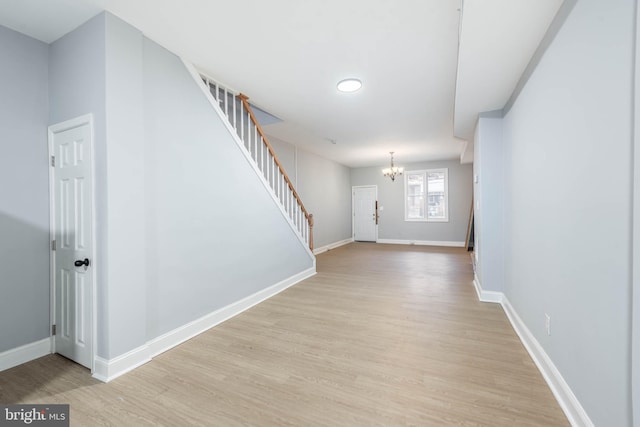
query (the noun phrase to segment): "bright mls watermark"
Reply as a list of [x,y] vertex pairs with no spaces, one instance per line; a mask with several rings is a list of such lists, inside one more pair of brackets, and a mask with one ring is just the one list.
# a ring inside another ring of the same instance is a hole
[[26,405],[28,404],[4,405],[0,404],[0,427],[9,426],[23,426],[27,425],[31,426],[48,427],[69,427],[69,404],[48,404]]

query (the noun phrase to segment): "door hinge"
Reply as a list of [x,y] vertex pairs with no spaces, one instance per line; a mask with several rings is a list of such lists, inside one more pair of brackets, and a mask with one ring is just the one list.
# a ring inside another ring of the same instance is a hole
[[54,251],[56,250],[56,240],[52,240],[51,243],[51,250]]
[[51,166],[54,167],[55,167],[55,156],[52,155],[51,158]]
[[55,336],[56,334],[56,328],[57,330],[55,323],[53,326],[52,324],[51,331],[52,336]]

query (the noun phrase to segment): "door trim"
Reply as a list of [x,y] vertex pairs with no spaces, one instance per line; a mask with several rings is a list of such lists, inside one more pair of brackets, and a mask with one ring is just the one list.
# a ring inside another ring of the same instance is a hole
[[[53,144],[55,135],[64,131],[86,125],[89,126],[91,154],[90,162],[91,168],[91,212],[92,248],[92,266],[91,270],[92,282],[91,290],[92,294],[91,313],[90,319],[92,335],[91,342],[91,373],[95,372],[95,362],[97,350],[97,270],[100,266],[95,262],[97,245],[95,192],[96,188],[95,177],[95,138],[93,114],[89,113],[48,127],[49,198],[50,242],[55,239],[55,182],[54,169],[51,165],[50,159],[54,154]],[[55,285],[55,261],[56,251],[50,247],[50,328],[51,353],[55,353],[55,338],[51,332],[51,328],[55,323],[56,314]]]
[[[352,214],[352,238],[355,238],[355,206],[354,202],[355,196],[355,190],[358,188],[371,188],[375,189],[375,194],[376,202],[378,202],[378,189],[377,185],[360,185],[358,186],[352,186],[352,210],[351,208]],[[379,225],[376,221],[375,230],[375,243],[378,243],[378,229]]]

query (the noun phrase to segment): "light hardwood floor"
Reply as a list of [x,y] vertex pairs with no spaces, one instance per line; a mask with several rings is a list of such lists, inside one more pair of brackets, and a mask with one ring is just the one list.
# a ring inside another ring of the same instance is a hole
[[472,285],[472,270],[468,252],[458,249],[354,243],[317,256],[318,274],[236,317],[163,354],[138,369],[105,385],[91,378],[87,370],[55,354],[0,373],[0,403],[71,403],[71,425],[78,426],[202,425],[207,426],[388,426],[411,425],[560,426],[569,425],[550,391],[512,329],[499,304],[479,303]]

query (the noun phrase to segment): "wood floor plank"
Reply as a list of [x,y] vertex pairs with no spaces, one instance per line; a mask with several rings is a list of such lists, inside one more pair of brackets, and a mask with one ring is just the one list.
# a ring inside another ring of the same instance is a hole
[[473,288],[469,254],[462,249],[353,243],[317,256],[318,274],[177,347],[132,372],[105,385],[91,378],[87,370],[55,354],[0,373],[0,403],[70,403],[72,426],[184,426],[388,426],[405,425],[428,426],[456,425],[507,426],[567,426],[568,422],[498,304],[479,303]]

